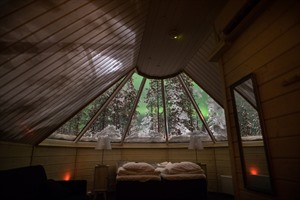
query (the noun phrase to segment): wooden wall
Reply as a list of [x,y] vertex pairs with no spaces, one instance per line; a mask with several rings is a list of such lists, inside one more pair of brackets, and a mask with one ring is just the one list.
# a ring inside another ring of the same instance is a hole
[[3,142],[3,144],[0,140],[0,170],[2,170],[20,167],[26,166],[30,165],[32,156],[33,149],[31,145],[19,144],[9,143]]
[[[300,118],[300,80],[299,82],[300,73],[300,1],[296,0],[276,0],[270,2],[267,9],[259,15],[257,19],[234,41],[230,49],[223,55],[222,60],[223,71],[227,102],[226,110],[230,133],[229,137],[233,161],[234,175],[237,174],[234,178],[237,184],[236,189],[237,199],[300,199],[300,195],[299,191],[300,185],[300,130],[299,126]],[[276,191],[276,195],[272,197],[249,191],[244,188],[241,170],[240,160],[237,143],[236,133],[233,115],[232,104],[229,88],[236,81],[252,72],[257,75],[258,88],[264,116],[264,121],[266,125],[267,136],[271,158],[271,162],[274,176]]]
[[[88,189],[91,190],[93,185],[93,177],[95,165],[100,164],[101,156],[101,151],[97,151],[93,148],[56,147],[44,146],[33,147],[29,145],[17,144],[0,142],[0,170],[8,169],[18,167],[40,164],[44,166],[47,174],[48,178],[59,180],[60,179],[86,179],[88,182]],[[173,161],[173,162],[180,161],[196,161],[196,155],[194,150],[189,150],[186,148],[130,148],[114,148],[104,152],[104,164],[110,165],[110,187],[113,191],[115,184],[115,179],[116,163],[121,160],[154,162]],[[228,147],[215,147],[217,148],[211,147],[205,148],[204,150],[198,151],[198,162],[207,164],[208,190],[216,192],[220,190],[219,179],[220,175],[231,175],[231,170]]]

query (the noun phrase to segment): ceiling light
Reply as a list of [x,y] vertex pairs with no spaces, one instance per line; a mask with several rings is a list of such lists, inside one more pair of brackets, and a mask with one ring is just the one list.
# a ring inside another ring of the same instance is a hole
[[182,36],[180,32],[175,29],[169,32],[169,37],[174,40],[179,40]]

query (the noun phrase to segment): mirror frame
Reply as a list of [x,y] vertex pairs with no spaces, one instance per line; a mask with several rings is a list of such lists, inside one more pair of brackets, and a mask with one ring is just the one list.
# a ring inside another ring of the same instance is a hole
[[[242,78],[230,86],[230,91],[232,100],[233,112],[236,127],[240,157],[241,164],[243,177],[244,187],[250,190],[257,191],[255,192],[260,192],[272,195],[275,195],[275,190],[272,172],[271,168],[270,155],[268,144],[266,136],[266,132],[261,104],[260,101],[257,82],[256,81],[256,77],[254,73],[250,73],[250,74]],[[258,111],[259,122],[261,129],[262,140],[266,161],[267,169],[269,174],[270,188],[269,190],[258,189],[254,184],[250,186],[247,176],[250,173],[247,173],[245,157],[243,147],[243,143],[248,143],[242,140],[240,128],[236,103],[234,92],[236,87],[248,80],[251,80],[253,85],[253,90],[256,103],[257,113]]]

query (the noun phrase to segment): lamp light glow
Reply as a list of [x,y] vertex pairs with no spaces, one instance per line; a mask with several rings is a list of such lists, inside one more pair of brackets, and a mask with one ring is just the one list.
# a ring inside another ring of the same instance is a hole
[[70,172],[66,172],[64,175],[63,180],[68,181],[71,179],[71,173]]
[[251,167],[249,170],[250,174],[253,175],[258,175],[258,169],[254,167]]

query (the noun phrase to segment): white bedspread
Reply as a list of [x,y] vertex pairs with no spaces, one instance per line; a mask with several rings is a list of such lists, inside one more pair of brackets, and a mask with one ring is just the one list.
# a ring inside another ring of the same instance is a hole
[[152,180],[158,181],[162,180],[161,179],[160,175],[117,175],[116,178],[117,181],[137,181],[144,182]]
[[168,180],[185,180],[202,179],[206,179],[206,178],[205,174],[168,174],[162,173],[160,174],[163,179]]
[[117,171],[117,175],[159,175],[160,173],[160,172],[155,170],[153,171],[143,171],[131,170],[127,170],[122,167],[119,167]]

